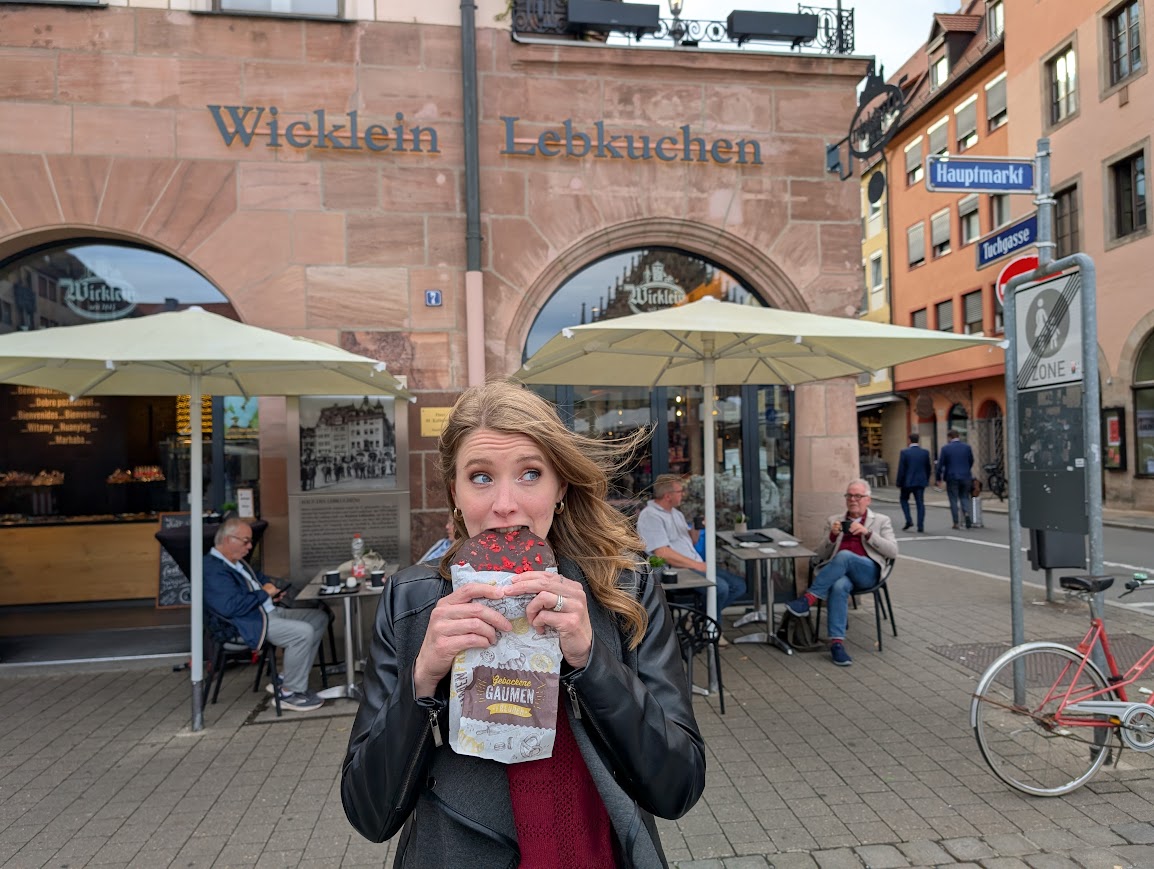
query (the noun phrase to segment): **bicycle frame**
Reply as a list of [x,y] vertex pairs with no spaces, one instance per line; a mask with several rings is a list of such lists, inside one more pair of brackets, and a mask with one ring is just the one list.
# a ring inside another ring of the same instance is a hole
[[[1103,621],[1099,616],[1092,616],[1090,629],[1075,649],[1082,658],[1067,684],[1067,677],[1073,664],[1067,665],[1059,675],[1046,697],[1046,702],[1055,699],[1065,691],[1054,717],[1054,723],[1061,726],[1094,727],[1114,727],[1119,723],[1117,719],[1097,717],[1084,718],[1065,714],[1068,707],[1081,707],[1080,712],[1123,712],[1130,702],[1125,689],[1143,675],[1154,662],[1154,646],[1147,650],[1136,663],[1123,675],[1119,671]],[[1073,686],[1077,684],[1095,645],[1100,645],[1108,667],[1107,680],[1110,684],[1104,689],[1091,690],[1087,688],[1075,692]],[[1117,701],[1110,699],[1110,695],[1116,695]],[[1064,683],[1069,685],[1065,690],[1061,687]]]

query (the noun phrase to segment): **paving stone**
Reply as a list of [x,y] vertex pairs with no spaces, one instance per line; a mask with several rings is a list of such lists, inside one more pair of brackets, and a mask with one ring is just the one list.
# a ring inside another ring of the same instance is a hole
[[936,842],[928,840],[915,840],[897,843],[897,848],[908,860],[912,866],[932,866],[951,862],[953,858]]
[[868,869],[901,869],[910,865],[904,854],[892,845],[871,845],[855,848],[856,852],[862,863]]
[[1147,823],[1133,823],[1112,826],[1113,832],[1120,836],[1127,842],[1131,844],[1154,844],[1154,825]]
[[1017,857],[997,857],[983,860],[981,865],[986,869],[1029,869],[1029,865]]
[[818,865],[808,852],[788,852],[773,855],[772,860],[773,869],[817,869]]
[[1039,853],[1041,854],[1025,855],[1022,859],[1033,869],[1080,869],[1076,863],[1068,857],[1062,854],[1046,853]]
[[763,856],[739,856],[737,857],[724,858],[723,863],[724,869],[772,869],[770,862]]
[[815,851],[811,855],[821,869],[862,869],[862,862],[851,848],[840,848],[836,849]]

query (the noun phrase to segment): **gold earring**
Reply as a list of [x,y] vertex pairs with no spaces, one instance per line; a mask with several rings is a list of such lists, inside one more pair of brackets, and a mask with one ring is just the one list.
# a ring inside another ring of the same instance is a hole
[[560,500],[555,506],[555,514],[559,515],[564,512],[565,508],[565,504],[564,500]]
[[452,511],[452,515],[459,520],[462,518],[462,513],[459,507],[455,507]]

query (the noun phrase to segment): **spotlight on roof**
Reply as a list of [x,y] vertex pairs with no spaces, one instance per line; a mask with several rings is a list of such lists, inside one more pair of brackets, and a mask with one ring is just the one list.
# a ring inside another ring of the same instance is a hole
[[632,34],[639,39],[644,33],[655,32],[659,29],[660,5],[612,2],[612,0],[568,0],[568,20],[570,25],[580,29],[604,32],[618,31]]
[[790,42],[793,47],[816,39],[818,29],[818,16],[810,14],[786,13],[735,10],[727,17],[727,35],[740,45],[749,40],[764,40]]

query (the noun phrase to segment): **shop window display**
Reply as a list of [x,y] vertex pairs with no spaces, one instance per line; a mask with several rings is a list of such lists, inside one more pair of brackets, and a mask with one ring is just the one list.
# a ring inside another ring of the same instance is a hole
[[[159,513],[186,509],[191,402],[188,396],[110,396],[71,398],[61,393],[30,386],[0,385],[0,520],[6,525],[76,523],[154,520]],[[197,305],[227,316],[236,316],[224,295],[195,270],[158,251],[100,241],[80,241],[35,249],[0,264],[0,304],[14,313],[0,324],[0,333],[72,326],[157,313]],[[224,472],[214,500],[211,487],[205,504],[219,508],[238,485],[254,485],[257,477],[257,400],[202,398],[196,403],[205,429],[205,457],[211,456],[214,427],[223,443]]]

